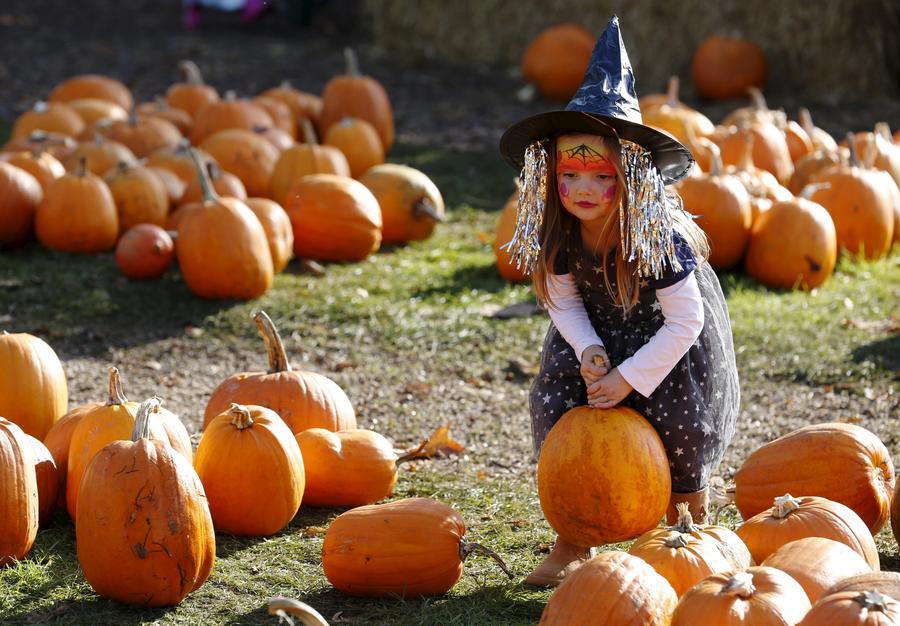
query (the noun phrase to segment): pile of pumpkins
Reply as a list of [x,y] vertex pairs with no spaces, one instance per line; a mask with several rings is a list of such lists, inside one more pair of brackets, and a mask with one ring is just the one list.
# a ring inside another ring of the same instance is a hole
[[171,85],[163,98],[135,106],[131,92],[120,81],[97,74],[67,78],[50,92],[47,102],[39,102],[15,121],[11,139],[0,151],[0,249],[23,244],[34,233],[41,244],[55,250],[89,253],[116,249],[116,259],[123,272],[131,278],[159,277],[176,257],[189,289],[201,297],[251,299],[264,293],[292,257],[334,261],[362,261],[383,244],[428,239],[445,213],[442,195],[427,175],[406,165],[384,163],[395,136],[391,103],[381,83],[359,72],[355,54],[346,50],[347,73],[330,79],[320,97],[283,84],[250,99],[224,94],[204,83],[196,64],[184,61],[185,81]]
[[[732,111],[719,126],[678,100],[678,78],[673,76],[667,94],[646,95],[640,101],[644,122],[676,137],[691,151],[697,163],[691,174],[676,185],[685,210],[694,215],[710,241],[710,265],[722,271],[742,266],[748,275],[767,287],[813,289],[824,283],[831,275],[841,251],[870,260],[884,257],[900,239],[900,130],[892,135],[886,124],[880,124],[871,132],[849,133],[840,143],[812,122],[809,112],[802,109],[799,123],[788,119],[782,111],[769,110],[760,91],[753,90],[753,105]],[[497,267],[503,277],[514,282],[528,279],[523,272],[509,263],[508,252],[499,248],[511,239],[514,229],[517,194],[513,194],[498,219],[494,246]]]

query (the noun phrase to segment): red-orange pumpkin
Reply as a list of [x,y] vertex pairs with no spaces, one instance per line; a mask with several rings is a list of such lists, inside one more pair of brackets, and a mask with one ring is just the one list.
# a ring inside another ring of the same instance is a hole
[[568,101],[575,93],[581,85],[596,38],[582,26],[572,23],[563,23],[544,29],[533,38],[524,51],[520,64],[523,78],[536,86],[542,95],[551,100]]
[[0,330],[0,370],[3,374],[0,378],[0,415],[15,423],[26,433],[42,440],[52,426],[67,410],[68,396],[67,381],[60,360],[52,348],[40,338],[26,333],[11,334]]
[[39,520],[39,496],[33,454],[24,432],[12,422],[0,417],[0,568],[26,556],[31,549],[38,530]]
[[702,97],[714,99],[728,99],[745,97],[749,87],[763,88],[767,78],[767,62],[763,51],[754,43],[748,40],[736,37],[714,35],[705,39],[695,51],[691,63],[692,82],[697,93]]
[[174,256],[174,243],[168,232],[153,224],[138,224],[125,232],[117,243],[115,255],[117,265],[124,274],[130,278],[139,279],[155,278],[164,274],[171,264]]

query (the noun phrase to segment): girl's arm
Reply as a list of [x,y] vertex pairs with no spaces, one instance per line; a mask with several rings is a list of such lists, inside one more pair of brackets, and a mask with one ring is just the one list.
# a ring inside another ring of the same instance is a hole
[[587,347],[595,345],[604,345],[590,322],[581,294],[571,273],[558,275],[547,273],[547,289],[554,306],[547,307],[550,317],[560,334],[573,349],[580,363],[584,351]]
[[692,271],[688,276],[672,286],[657,290],[656,293],[664,323],[652,338],[631,357],[622,362],[618,367],[619,372],[626,381],[643,396],[648,397],[657,387],[689,349],[702,331],[704,323],[704,311],[702,299],[694,273]]

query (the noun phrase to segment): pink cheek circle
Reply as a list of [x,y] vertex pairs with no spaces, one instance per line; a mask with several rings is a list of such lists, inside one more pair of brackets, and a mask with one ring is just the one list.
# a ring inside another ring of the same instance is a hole
[[617,184],[613,183],[605,190],[604,195],[606,199],[610,202],[614,200],[616,194],[617,188]]
[[560,182],[559,185],[559,192],[562,197],[568,197],[569,193],[568,185],[564,182]]

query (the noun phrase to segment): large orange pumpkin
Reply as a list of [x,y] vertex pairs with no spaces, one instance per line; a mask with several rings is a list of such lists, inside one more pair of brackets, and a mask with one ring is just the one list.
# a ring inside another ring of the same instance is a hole
[[520,66],[523,78],[536,86],[542,95],[551,100],[567,101],[576,93],[582,82],[595,42],[596,38],[582,26],[572,23],[563,23],[544,29],[533,38],[526,48],[521,59]]
[[820,496],[843,504],[854,510],[874,534],[884,525],[890,513],[891,496],[894,486],[894,468],[888,450],[875,434],[857,425],[844,423],[824,423],[809,425],[791,432],[755,450],[744,462],[735,475],[736,490],[735,502],[743,518],[747,519],[770,507],[774,498],[786,493],[802,496]]
[[11,133],[11,139],[21,139],[30,136],[33,131],[55,132],[74,138],[78,138],[84,130],[85,126],[80,116],[66,104],[58,103],[37,102],[32,108],[19,116],[14,123]]
[[807,537],[788,542],[777,549],[763,561],[761,565],[777,568],[792,576],[804,589],[813,605],[830,587],[851,575],[862,574],[873,571],[863,557],[845,544],[834,540],[820,537]]
[[523,268],[518,267],[511,262],[510,251],[502,247],[512,240],[515,231],[518,206],[518,190],[510,196],[502,209],[496,225],[493,247],[496,266],[502,278],[511,282],[524,282],[529,280],[530,278]]
[[94,98],[111,101],[117,104],[127,111],[132,110],[134,102],[130,90],[121,82],[106,76],[91,74],[84,74],[68,78],[55,86],[48,97],[51,102],[67,102],[71,100],[87,98]]
[[219,100],[219,95],[215,88],[204,83],[203,78],[198,66],[193,61],[183,60],[178,63],[178,69],[184,73],[184,82],[176,83],[167,88],[166,99],[170,106],[186,111],[192,118],[202,107]]
[[30,173],[12,164],[0,161],[0,249],[17,246],[26,242],[32,233],[35,213],[43,198],[44,192],[38,180]]
[[273,272],[278,273],[284,270],[293,255],[293,233],[290,219],[281,205],[267,198],[248,198],[244,202],[258,218],[265,232],[273,264]]
[[381,164],[370,168],[359,180],[373,193],[379,204],[382,216],[382,243],[400,243],[427,239],[433,234],[436,224],[444,220],[444,201],[438,188],[426,174],[409,166],[397,164]]
[[248,196],[268,196],[271,177],[280,155],[278,150],[268,140],[251,130],[232,128],[218,131],[207,136],[199,146],[218,162],[222,169],[235,175],[241,180]]
[[42,440],[54,423],[66,413],[68,400],[67,380],[60,361],[52,348],[40,338],[26,333],[11,334],[3,330],[0,334],[0,370],[3,374],[0,378],[0,415],[15,423],[26,433]]
[[265,536],[273,534],[285,527],[297,513],[304,495],[304,460],[293,434],[275,412],[260,406],[232,404],[229,409],[216,417],[207,425],[199,444],[194,462],[194,466],[203,484],[216,531],[249,536]]
[[598,555],[583,564],[565,579],[549,599],[540,619],[540,626],[592,626],[601,624],[639,626],[668,626],[678,601],[677,596],[670,584],[642,559],[620,551],[608,551]]
[[120,163],[116,169],[108,173],[105,180],[114,199],[119,219],[120,232],[124,232],[139,224],[151,224],[164,226],[169,210],[169,198],[161,179],[147,168],[135,163]]
[[485,551],[484,547],[464,541],[465,523],[461,516],[446,504],[430,498],[409,498],[392,502],[358,507],[339,515],[327,529],[322,548],[322,562],[325,575],[335,588],[350,595],[376,597],[417,597],[443,594],[457,582],[463,573],[463,561],[472,551]]
[[577,546],[592,546],[632,539],[657,526],[667,508],[671,491],[671,483],[668,459],[660,437],[649,423],[637,412],[628,408],[597,409],[585,406],[574,408],[565,413],[553,427],[543,443],[538,462],[538,491],[542,509],[547,520],[560,537]]
[[215,558],[215,534],[203,487],[190,462],[163,441],[151,439],[151,424],[160,401],[155,398],[140,405],[130,440],[114,440],[99,451],[85,470],[76,524],[76,540],[79,563],[86,579],[99,595],[127,603],[149,606],[170,606],[178,603],[187,595],[202,585],[211,572]]
[[0,417],[0,568],[26,556],[30,550],[37,534],[39,522],[39,496],[33,454],[24,432],[12,422]]
[[96,134],[92,139],[81,142],[64,162],[67,170],[71,172],[77,169],[82,158],[86,158],[86,166],[88,171],[102,177],[122,162],[129,163],[135,162],[137,158],[129,148],[120,142],[109,139],[100,134]]
[[295,434],[310,428],[319,427],[334,431],[356,428],[356,420],[353,408],[343,390],[332,380],[316,372],[292,370],[276,327],[264,311],[258,311],[253,317],[262,335],[269,358],[269,372],[248,372],[232,375],[220,384],[212,393],[204,413],[204,428],[233,403],[261,405],[270,409],[280,416]]
[[764,53],[755,43],[742,38],[714,35],[704,40],[695,51],[691,63],[692,82],[698,95],[713,99],[732,99],[746,96],[748,87],[764,88],[767,77],[767,62]]
[[347,159],[340,150],[332,146],[317,145],[315,134],[312,125],[307,119],[303,121],[304,141],[284,150],[278,158],[271,175],[269,197],[284,206],[289,189],[303,177],[313,174],[332,174],[349,177],[351,173]]
[[57,505],[59,484],[59,478],[54,459],[48,449],[41,441],[30,435],[24,434],[25,439],[31,448],[32,457],[35,467],[35,471],[38,489],[39,509],[39,525],[43,527],[47,526],[52,518],[53,513]]
[[893,626],[900,623],[900,601],[876,591],[847,591],[823,597],[796,626]]
[[318,127],[321,134],[326,134],[331,126],[347,116],[364,119],[373,125],[378,133],[385,151],[389,150],[394,140],[394,120],[390,100],[383,86],[375,79],[360,73],[356,55],[349,47],[344,52],[347,73],[331,78],[322,90],[322,108],[318,121]]
[[680,83],[678,76],[672,76],[669,80],[667,93],[658,101],[646,100],[654,96],[646,96],[640,99],[640,107],[644,124],[656,127],[665,131],[672,135],[690,149],[695,155],[703,149],[697,142],[698,138],[711,136],[715,131],[715,126],[710,119],[698,111],[682,103],[678,95]]
[[315,174],[301,178],[288,191],[284,205],[292,224],[294,235],[294,254],[299,258],[338,261],[361,261],[379,249],[382,237],[382,213],[377,199],[365,185],[351,178],[330,174]]

